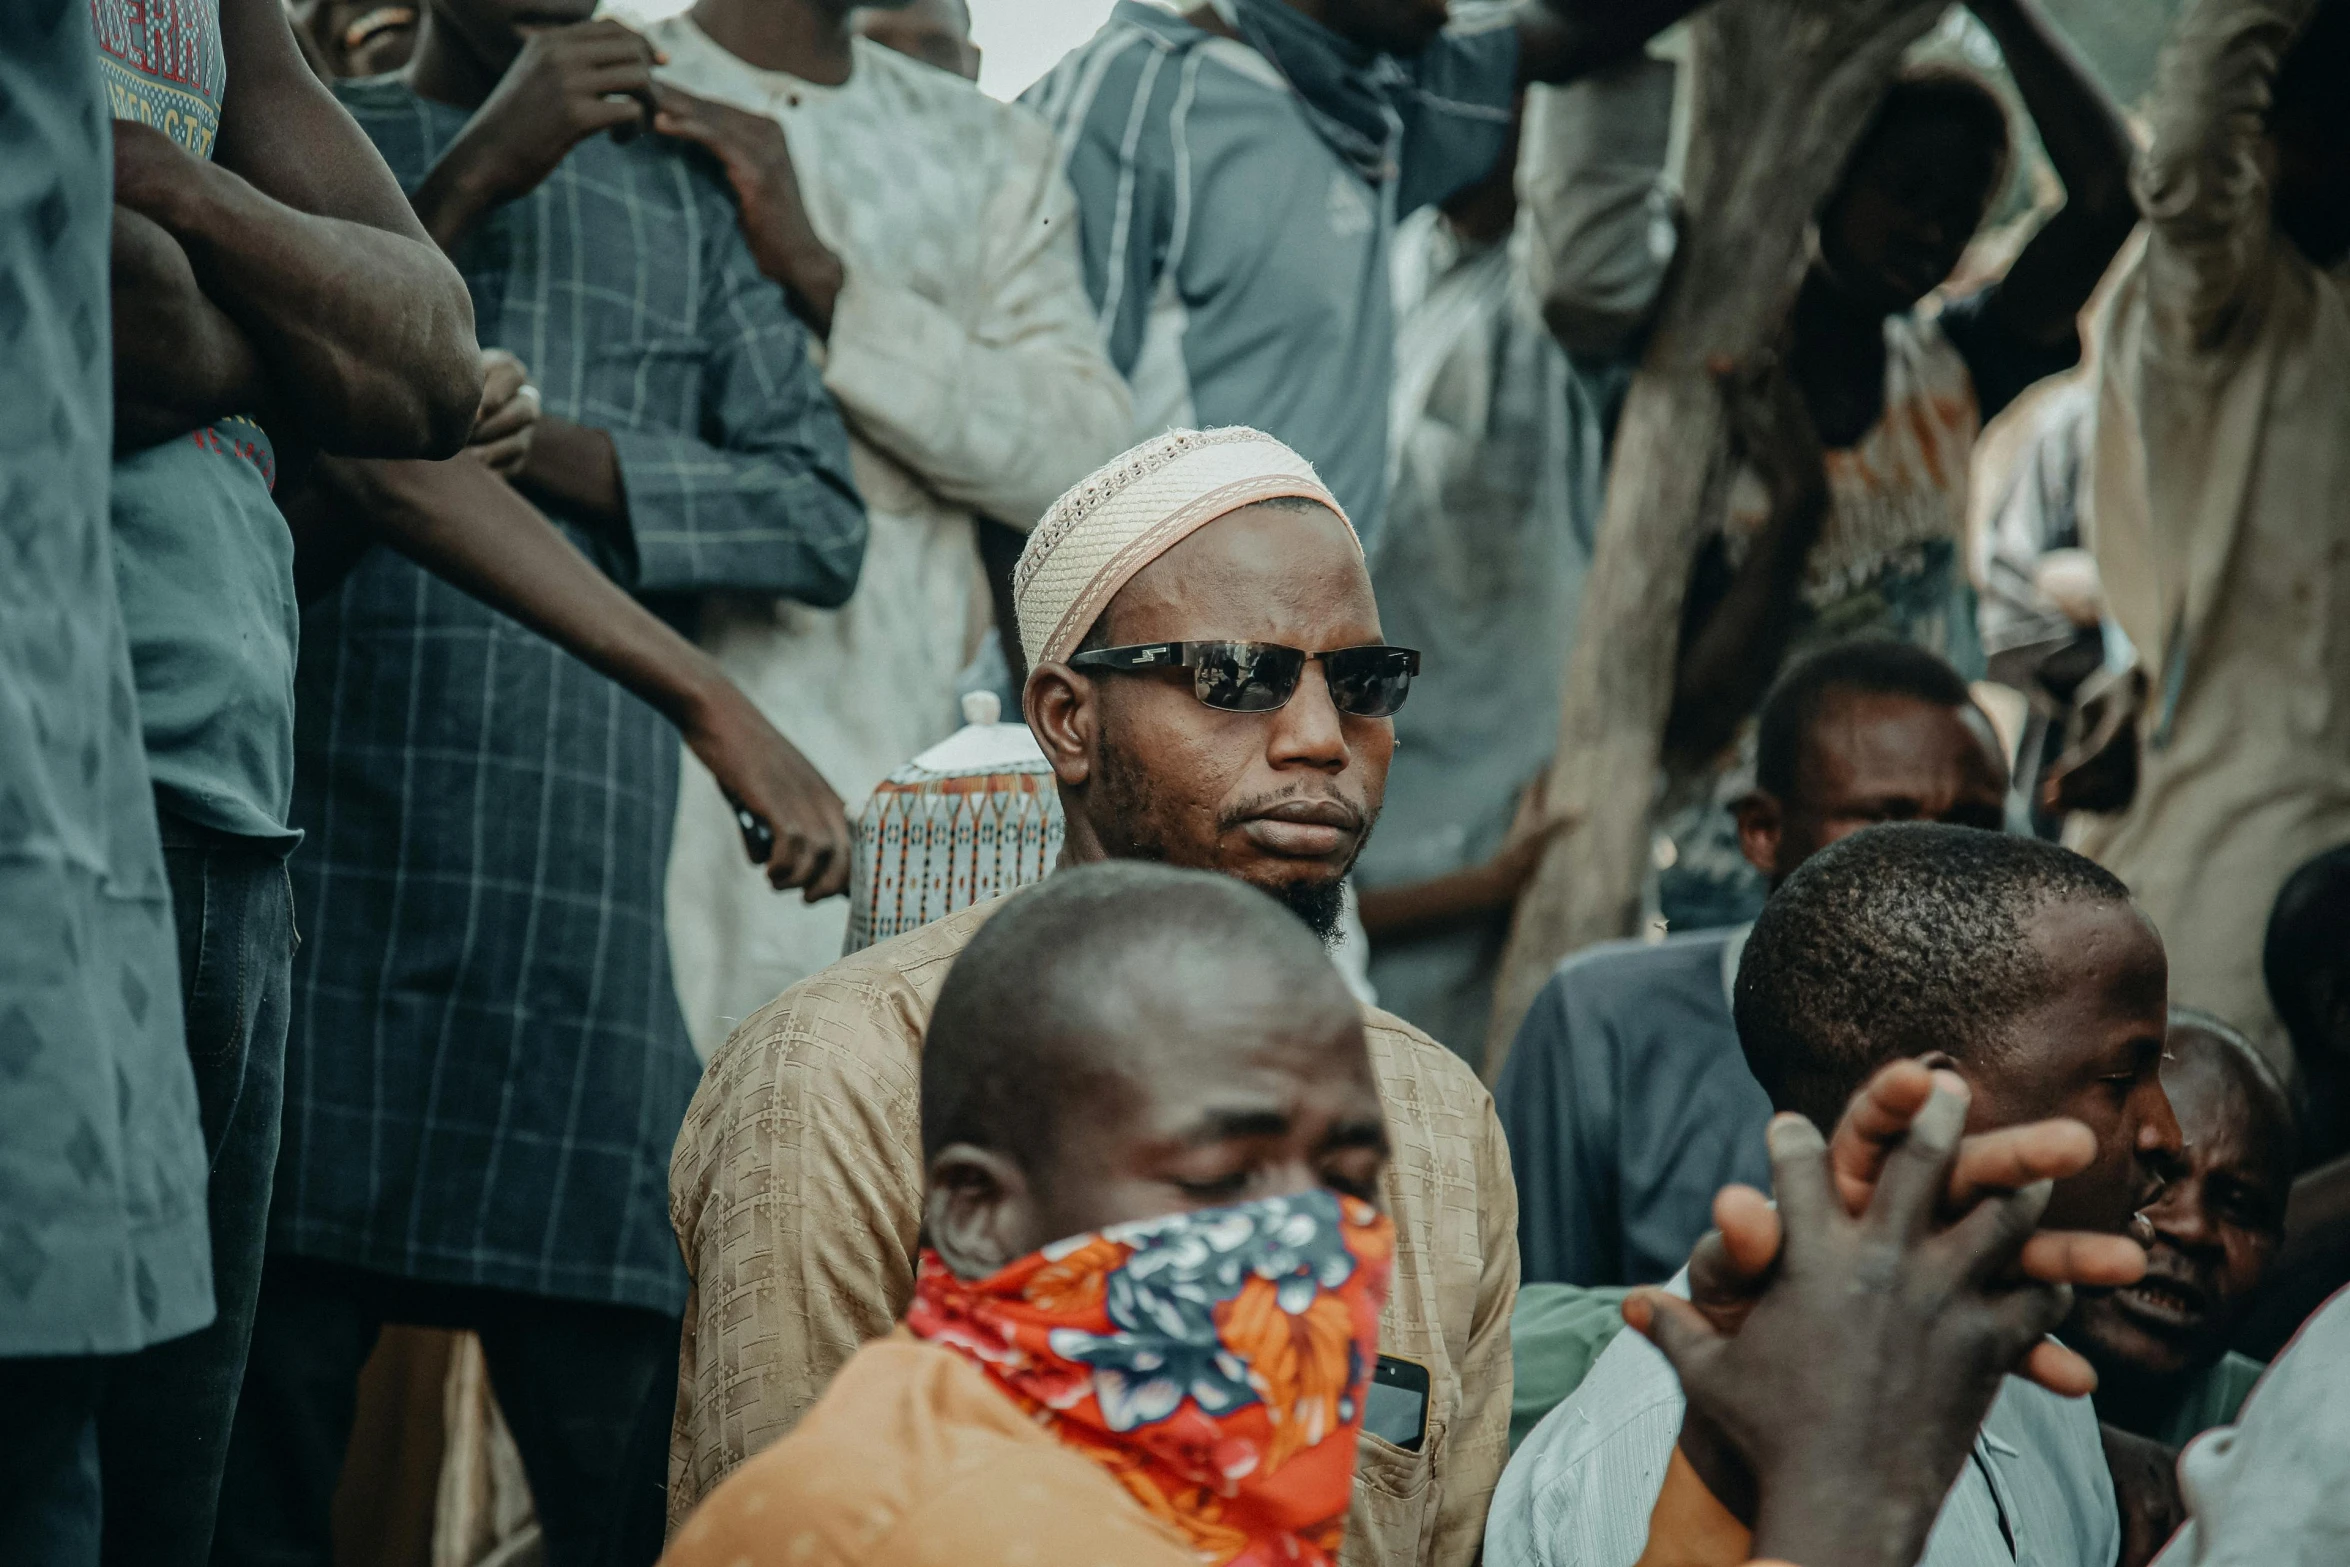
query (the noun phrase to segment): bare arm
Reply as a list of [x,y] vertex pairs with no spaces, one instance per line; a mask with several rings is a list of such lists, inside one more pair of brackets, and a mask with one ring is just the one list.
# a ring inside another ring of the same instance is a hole
[[1563,823],[1546,809],[1543,774],[1520,794],[1515,816],[1501,846],[1485,862],[1421,881],[1358,891],[1358,910],[1368,935],[1389,937],[1442,928],[1509,908],[1535,869],[1552,833]]
[[111,239],[111,291],[114,349],[115,407],[114,445],[117,453],[137,452],[232,414],[254,412],[268,397],[269,385],[262,361],[242,329],[205,295],[177,241],[157,224],[134,210],[116,204]]
[[2005,330],[2035,345],[2053,345],[2073,337],[2077,316],[2138,218],[2129,190],[2132,145],[2118,108],[2033,0],[1972,0],[1972,8],[1997,40],[2066,194],[2066,205],[2040,229],[2013,263],[1991,306]]
[[480,461],[467,456],[443,463],[332,461],[320,465],[317,496],[288,503],[302,547],[333,549],[354,516],[376,537],[436,575],[539,633],[644,700],[675,725],[735,803],[757,815],[775,836],[765,867],[775,887],[804,886],[809,902],[844,891],[850,866],[843,805],[811,765],[773,729],[709,657],[628,595]]
[[1726,745],[1741,718],[1754,709],[1775,673],[1799,619],[1798,593],[1808,556],[1827,512],[1829,496],[1818,437],[1792,378],[1774,370],[1740,378],[1726,387],[1733,437],[1745,458],[1764,475],[1770,495],[1770,514],[1731,585],[1701,625],[1687,629],[1676,670],[1675,693],[1664,741],[1666,756],[1682,766],[1696,763]]
[[542,416],[537,422],[532,448],[514,479],[517,486],[575,519],[624,540],[630,517],[616,450],[607,433],[552,416]]
[[220,13],[229,76],[214,161],[199,160],[145,126],[117,125],[117,201],[169,233],[206,298],[243,333],[264,368],[276,401],[298,432],[328,452],[433,457],[457,451],[470,427],[481,385],[470,303],[457,271],[429,245],[381,158],[307,68],[276,0],[223,0]]
[[1519,82],[1565,83],[1626,57],[1659,32],[1698,8],[1704,0],[1523,0],[1517,11],[1520,40]]

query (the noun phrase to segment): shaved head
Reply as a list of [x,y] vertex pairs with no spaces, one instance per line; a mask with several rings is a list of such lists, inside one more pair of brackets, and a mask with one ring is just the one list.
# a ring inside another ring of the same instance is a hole
[[1165,1040],[1247,1024],[1312,1031],[1358,1018],[1356,1004],[1318,940],[1279,904],[1236,879],[1141,862],[1115,861],[1061,872],[1014,897],[974,937],[941,989],[922,1061],[922,1131],[926,1158],[953,1141],[999,1149],[1035,1169],[1057,1144],[1063,1105],[1109,1091]]
[[1122,1221],[1325,1186],[1374,1201],[1386,1151],[1383,1117],[1365,1046],[1360,1009],[1315,936],[1273,899],[1234,878],[1144,862],[1108,862],[1064,870],[1009,900],[955,960],[932,1016],[921,1061],[921,1139],[931,1181],[929,1228],[942,1255],[961,1272],[996,1266],[1048,1242]]

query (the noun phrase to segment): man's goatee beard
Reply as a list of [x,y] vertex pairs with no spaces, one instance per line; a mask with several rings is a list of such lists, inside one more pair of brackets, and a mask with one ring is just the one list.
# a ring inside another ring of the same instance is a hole
[[1340,940],[1340,924],[1345,904],[1345,882],[1335,878],[1327,881],[1303,881],[1284,884],[1274,895],[1320,938],[1326,947],[1336,950]]

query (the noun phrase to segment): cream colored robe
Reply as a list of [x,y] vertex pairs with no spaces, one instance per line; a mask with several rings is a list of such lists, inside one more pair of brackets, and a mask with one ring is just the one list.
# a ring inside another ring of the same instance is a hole
[[2154,691],[2141,725],[2142,777],[2132,806],[2116,817],[2076,818],[2075,843],[2126,880],[2167,941],[2173,1002],[2206,1008],[2238,1024],[2289,1070],[2285,1041],[2262,980],[2261,949],[2270,907],[2284,879],[2310,855],[2350,840],[2350,273],[2319,271],[2271,223],[2260,129],[2277,52],[2309,0],[2205,0],[2190,9],[2164,68],[2155,145],[2139,178],[2146,224],[2116,279],[2101,325],[2091,539],[2113,614],[2136,647]]
[[[840,403],[851,435],[855,476],[870,511],[870,539],[855,596],[837,611],[749,595],[710,595],[702,606],[702,643],[841,795],[852,817],[880,779],[958,727],[955,680],[992,622],[973,537],[975,513],[1026,530],[1065,488],[1124,447],[1132,426],[1128,392],[1106,357],[1079,269],[1076,205],[1048,130],[1030,111],[986,97],[964,80],[856,38],[851,79],[834,88],[755,68],[719,48],[685,16],[634,24],[670,57],[660,74],[686,90],[779,120],[814,227],[846,265],[825,357],[825,382]],[[772,891],[746,858],[731,813],[688,753],[667,883],[669,933],[677,987],[696,1050],[706,1058],[744,1016],[840,955],[848,915],[845,898],[814,906]]]

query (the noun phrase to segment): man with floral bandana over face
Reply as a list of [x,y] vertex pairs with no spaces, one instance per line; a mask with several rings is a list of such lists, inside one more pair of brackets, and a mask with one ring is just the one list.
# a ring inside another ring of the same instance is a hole
[[1077,868],[1015,897],[973,938],[941,989],[920,1068],[926,1248],[904,1324],[854,1357],[795,1432],[744,1466],[684,1524],[665,1567],[926,1563],[971,1558],[1169,1567],[1184,1561],[1334,1563],[1344,1525],[1396,1234],[1378,1199],[1389,1139],[1358,1006],[1310,932],[1269,898],[1227,877],[1134,862]]

